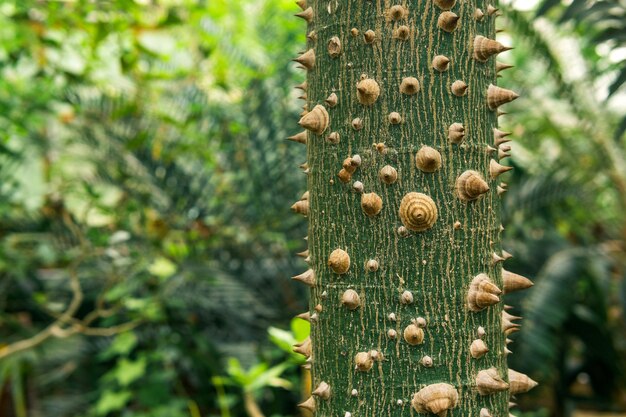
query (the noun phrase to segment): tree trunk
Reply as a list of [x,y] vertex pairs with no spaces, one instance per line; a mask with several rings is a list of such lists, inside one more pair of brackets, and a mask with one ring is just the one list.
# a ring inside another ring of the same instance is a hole
[[311,339],[295,349],[309,357],[315,391],[301,406],[318,412],[322,416],[370,417],[410,415],[414,412],[468,416],[507,416],[510,393],[526,390],[536,383],[520,374],[507,372],[505,335],[516,329],[501,303],[502,289],[510,291],[531,285],[525,278],[502,271],[501,263],[509,255],[501,250],[500,197],[506,187],[498,177],[508,169],[497,161],[507,155],[506,134],[497,130],[498,106],[516,98],[515,93],[495,87],[498,69],[494,55],[508,49],[494,41],[497,10],[483,1],[431,0],[427,1],[309,0],[309,5],[300,0],[301,17],[308,22],[307,50],[296,59],[307,72],[307,82],[301,86],[306,105],[300,124],[306,131],[290,139],[308,144],[308,162],[302,167],[308,175],[308,191],[292,208],[309,217],[308,250],[302,253],[311,269],[295,278],[311,287],[311,309],[301,317],[312,322]]

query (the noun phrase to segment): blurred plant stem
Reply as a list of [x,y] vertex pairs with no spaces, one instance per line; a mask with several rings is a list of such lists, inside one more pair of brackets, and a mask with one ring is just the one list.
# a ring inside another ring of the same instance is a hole
[[257,403],[254,396],[251,392],[244,392],[244,403],[246,411],[249,417],[265,417]]
[[225,391],[224,387],[224,383],[223,379],[218,377],[213,377],[212,382],[217,394],[217,403],[220,409],[220,413],[221,417],[230,417],[230,411],[228,406],[228,402]]

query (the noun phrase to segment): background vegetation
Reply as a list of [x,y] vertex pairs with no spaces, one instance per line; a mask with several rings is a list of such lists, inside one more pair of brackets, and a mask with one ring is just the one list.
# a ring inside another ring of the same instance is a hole
[[[305,189],[305,180],[296,167],[305,161],[305,150],[283,139],[297,131],[298,106],[294,87],[303,77],[290,61],[304,45],[304,25],[291,16],[297,9],[291,0],[148,0],[71,1],[2,0],[0,8],[0,416],[249,417],[297,415],[295,404],[309,387],[299,358],[291,352],[291,345],[307,336],[306,322],[289,319],[305,309],[306,297],[289,279],[305,266],[293,254],[305,248],[306,223],[288,211]],[[515,255],[507,268],[534,278],[535,289],[506,300],[525,318],[522,332],[514,335],[512,366],[542,382],[541,388],[519,400],[524,413],[565,416],[577,410],[618,411],[626,410],[626,117],[626,4],[623,0],[545,1],[537,3],[519,0],[500,18],[503,42],[517,47],[502,58],[517,67],[503,75],[502,84],[522,91],[522,98],[507,108],[511,115],[500,118],[504,129],[514,132],[512,164],[516,167],[504,203],[507,249]]]

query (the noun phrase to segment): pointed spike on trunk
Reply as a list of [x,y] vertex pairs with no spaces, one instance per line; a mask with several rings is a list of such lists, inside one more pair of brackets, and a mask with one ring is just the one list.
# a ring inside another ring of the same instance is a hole
[[492,265],[495,265],[499,263],[504,261],[505,259],[499,255],[495,252],[493,252],[492,255]]
[[329,115],[327,111],[324,106],[320,105],[316,105],[312,110],[304,115],[298,122],[300,126],[318,135],[322,135],[327,128],[330,122]]
[[[450,384],[442,383],[437,383],[426,386],[412,396],[411,405],[416,412],[434,414],[440,417],[446,417],[448,411],[458,405],[459,394],[456,388]],[[396,403],[401,405],[401,399]]]
[[305,251],[297,253],[296,255],[300,257],[305,258],[309,257],[309,253],[310,253],[309,249],[306,249]]
[[513,167],[507,166],[503,166],[493,159],[491,159],[490,162],[490,175],[492,179],[495,179],[502,174],[509,171],[513,169]]
[[520,330],[520,326],[519,325],[512,322],[503,318],[502,321],[502,330],[504,334],[508,336],[510,334],[516,332]]
[[314,49],[309,49],[298,57],[293,60],[301,65],[306,69],[309,70],[313,68],[314,68],[316,59],[315,53]]
[[490,293],[482,292],[477,295],[476,299],[479,304],[486,306],[498,304],[500,300],[498,296]]
[[498,73],[505,70],[510,69],[514,67],[513,65],[508,64],[498,61],[496,61],[496,72]]
[[301,274],[292,277],[292,279],[301,282],[310,287],[316,286],[315,285],[316,280],[315,278],[315,274],[313,270],[312,269],[308,269],[308,270]]
[[291,210],[295,213],[297,213],[302,215],[306,217],[309,213],[309,202],[306,200],[300,200],[295,203],[291,206]]
[[331,108],[336,106],[338,102],[338,96],[335,94],[337,93],[332,93],[326,98],[325,103]]
[[309,311],[306,311],[306,312],[299,314],[295,317],[310,322],[310,319],[311,315]]
[[487,346],[483,340],[481,339],[475,339],[470,346],[470,353],[472,357],[476,359],[480,358],[490,351],[489,350]]
[[514,395],[527,392],[539,384],[526,375],[522,373],[509,369],[508,374],[511,394]]
[[516,291],[523,290],[531,287],[534,285],[532,281],[527,278],[504,269],[502,271],[503,282],[504,284],[503,289],[505,294],[510,293]]
[[511,153],[510,155],[511,149],[512,149],[510,145],[506,144],[500,144],[498,148],[498,153],[499,159],[505,158],[506,157],[510,157]]
[[300,84],[296,85],[295,88],[303,91],[307,91],[308,87],[308,84],[306,80]]
[[298,405],[298,407],[305,409],[311,412],[312,413],[314,413],[316,409],[316,403],[314,397],[311,396],[306,400]]
[[310,337],[307,337],[304,341],[293,346],[293,352],[298,353],[306,357],[306,358],[310,358],[312,351],[312,346]]
[[482,286],[481,284],[481,289],[491,294],[498,295],[502,294],[502,292],[494,283],[490,282],[484,282]]
[[509,384],[504,381],[500,376],[497,369],[495,367],[484,370],[482,370],[477,374],[476,381],[476,386],[478,391],[480,395],[488,395],[507,390],[509,388]]
[[503,318],[508,320],[512,322],[516,320],[521,320],[522,318],[523,317],[515,316],[510,314],[506,311],[503,311],[502,314]]
[[457,28],[460,17],[456,14],[452,12],[448,11],[443,11],[439,16],[437,26],[446,32],[451,33]]
[[506,89],[490,84],[488,88],[487,95],[487,103],[490,110],[496,110],[500,106],[515,100],[520,96],[513,91]]
[[503,159],[511,156],[510,152],[499,149],[498,152],[498,159],[501,160]]
[[309,23],[311,23],[313,20],[314,13],[312,8],[311,7],[307,7],[307,8],[300,12],[294,15],[303,19]]
[[470,310],[476,312],[480,311],[492,305],[494,305],[500,302],[498,295],[501,294],[501,290],[492,282],[486,274],[482,273],[475,277],[471,282],[467,297],[467,305]]
[[506,132],[496,128],[493,129],[494,138],[494,142],[497,147],[506,142],[511,141],[509,140],[503,141],[505,138],[511,135],[511,132]]
[[507,192],[507,189],[504,188],[500,186],[497,186],[496,192],[497,190],[497,195],[501,196]]
[[505,250],[502,250],[502,255],[505,259],[506,260],[513,258],[513,255],[509,252]]
[[506,138],[502,138],[500,139],[496,139],[494,143],[498,148],[499,146],[511,141],[511,139]]
[[327,400],[329,399],[331,395],[331,391],[330,387],[326,382],[322,381],[315,390],[312,391],[312,395],[314,395],[322,399]]
[[292,141],[294,142],[303,144],[307,145],[307,132],[306,130],[291,136],[286,139]]
[[474,39],[473,47],[474,59],[481,62],[486,62],[489,58],[498,54],[513,49],[510,47],[506,47],[496,40],[490,39],[481,35],[477,35]]

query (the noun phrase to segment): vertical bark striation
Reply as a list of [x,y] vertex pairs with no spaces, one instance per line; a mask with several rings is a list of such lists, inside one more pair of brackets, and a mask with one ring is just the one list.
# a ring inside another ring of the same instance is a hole
[[[305,283],[311,286],[311,361],[313,386],[321,389],[302,406],[315,409],[320,416],[376,417],[409,415],[415,412],[464,416],[507,415],[509,396],[501,291],[503,285],[499,194],[505,190],[498,177],[507,168],[497,164],[501,135],[497,129],[497,106],[516,97],[511,91],[494,89],[497,74],[495,54],[507,48],[488,40],[495,39],[495,8],[483,0],[452,1],[308,0],[299,16],[308,21],[307,51],[296,60],[307,70],[306,108],[300,124],[307,129],[308,159],[306,167],[309,193],[300,202],[309,218],[308,260],[310,267]],[[477,36],[484,36],[487,43],[476,41]]]

